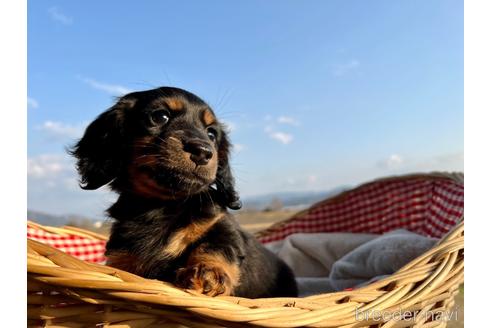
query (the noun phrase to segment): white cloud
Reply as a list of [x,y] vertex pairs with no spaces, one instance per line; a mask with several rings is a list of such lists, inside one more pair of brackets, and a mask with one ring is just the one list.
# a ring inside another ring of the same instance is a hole
[[237,143],[233,145],[233,149],[235,152],[239,152],[243,151],[246,147],[246,146],[242,144],[237,144]]
[[27,173],[28,177],[45,179],[48,178],[52,179],[59,177],[63,173],[69,170],[74,170],[73,165],[66,156],[49,154],[43,154],[35,157],[28,158],[27,163]]
[[360,63],[357,59],[353,59],[345,63],[339,64],[334,65],[333,74],[336,76],[342,76],[349,72],[354,70],[360,67]]
[[42,125],[37,128],[47,133],[51,138],[60,139],[73,139],[81,137],[87,124],[86,122],[74,125],[60,122],[52,121],[45,121]]
[[27,163],[27,197],[28,209],[35,210],[51,214],[62,215],[72,213],[89,217],[100,218],[104,218],[104,209],[108,208],[115,200],[115,193],[110,193],[106,187],[100,189],[95,191],[86,191],[81,189],[79,185],[79,178],[76,171],[75,163],[75,159],[68,154],[60,153],[47,153],[29,157]]
[[27,99],[27,104],[28,108],[38,108],[39,106],[39,105],[38,101],[33,98],[29,97]]
[[291,125],[295,126],[299,126],[300,124],[300,122],[294,118],[287,116],[280,116],[277,118],[277,122],[283,124]]
[[120,85],[104,83],[90,78],[81,78],[81,80],[93,88],[99,90],[103,91],[112,95],[115,95],[120,96],[131,92],[134,91],[130,89]]
[[399,167],[403,164],[403,159],[400,155],[396,154],[393,154],[388,157],[388,158],[384,160],[379,162],[378,165],[379,166],[383,168],[389,169],[393,169]]
[[48,12],[51,18],[56,21],[64,25],[71,25],[73,22],[73,18],[68,16],[62,12],[57,6],[49,8]]
[[307,178],[307,183],[310,185],[314,184],[318,181],[318,177],[315,175],[309,175]]
[[386,160],[387,166],[392,167],[401,165],[403,162],[403,160],[401,156],[397,154],[393,154]]
[[273,139],[285,145],[290,144],[293,140],[294,138],[292,134],[287,133],[275,130],[273,126],[270,125],[266,125],[264,129],[265,133],[272,139]]
[[280,142],[281,143],[286,145],[291,143],[293,139],[293,136],[290,134],[282,132],[270,132],[269,134],[270,138],[271,138]]

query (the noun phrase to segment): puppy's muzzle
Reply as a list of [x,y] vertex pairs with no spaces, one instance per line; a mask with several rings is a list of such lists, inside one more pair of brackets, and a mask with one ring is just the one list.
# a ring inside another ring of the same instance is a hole
[[190,153],[190,159],[197,165],[207,165],[210,160],[213,156],[213,150],[210,144],[200,139],[192,139],[183,144],[183,151]]

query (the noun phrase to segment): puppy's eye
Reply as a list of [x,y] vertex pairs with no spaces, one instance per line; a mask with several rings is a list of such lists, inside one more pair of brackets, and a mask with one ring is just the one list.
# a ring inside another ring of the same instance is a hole
[[150,121],[155,125],[164,125],[168,122],[170,118],[169,113],[167,110],[154,110],[150,115]]
[[217,137],[217,131],[213,128],[208,128],[207,130],[207,134],[210,140],[214,142],[216,141]]

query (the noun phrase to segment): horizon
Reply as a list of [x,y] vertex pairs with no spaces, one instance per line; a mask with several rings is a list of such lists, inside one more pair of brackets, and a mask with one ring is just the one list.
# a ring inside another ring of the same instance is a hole
[[395,2],[378,0],[368,3],[340,1],[313,1],[302,3],[291,1],[256,1],[232,4],[226,1],[172,3],[153,0],[139,5],[118,2],[118,13],[114,11],[116,1],[75,3],[28,2],[28,208],[55,214],[71,213],[99,217],[115,198],[106,188],[95,191],[84,191],[79,188],[73,160],[63,149],[80,138],[87,124],[113,103],[116,97],[131,91],[147,89],[162,85],[173,85],[190,91],[207,101],[231,130],[230,135],[235,147],[231,161],[240,195],[244,198],[278,192],[326,191],[345,185],[354,186],[381,177],[417,172],[444,171],[463,171],[464,136],[463,117],[463,1],[433,1]]

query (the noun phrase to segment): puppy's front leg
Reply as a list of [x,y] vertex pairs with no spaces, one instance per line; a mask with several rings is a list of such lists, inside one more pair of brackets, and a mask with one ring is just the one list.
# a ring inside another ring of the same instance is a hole
[[209,296],[226,295],[232,295],[234,288],[238,285],[240,277],[240,272],[239,263],[230,260],[222,253],[217,248],[211,249],[204,244],[195,249],[190,255],[185,268],[178,269],[177,271],[175,284],[181,288],[192,289]]

